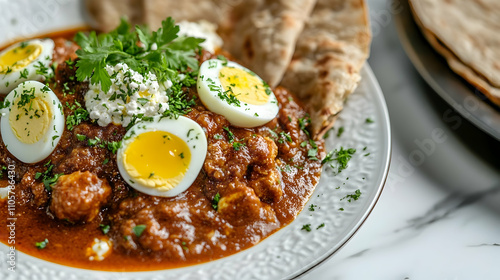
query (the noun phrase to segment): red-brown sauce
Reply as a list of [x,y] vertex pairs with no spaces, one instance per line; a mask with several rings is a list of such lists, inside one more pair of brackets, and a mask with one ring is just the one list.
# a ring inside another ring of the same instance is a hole
[[[208,111],[197,98],[196,105],[186,116],[198,122],[206,131],[208,150],[206,161],[195,183],[185,192],[173,198],[155,197],[137,192],[123,181],[117,169],[116,156],[107,149],[88,145],[86,141],[78,141],[76,135],[85,135],[89,138],[97,137],[106,141],[120,141],[126,132],[124,128],[112,124],[103,128],[90,121],[83,122],[72,130],[65,130],[57,147],[47,159],[37,164],[24,164],[10,155],[0,138],[0,166],[15,165],[15,206],[16,228],[15,245],[16,249],[48,261],[70,266],[90,269],[120,271],[138,271],[181,267],[225,257],[254,245],[292,221],[301,210],[309,198],[320,177],[321,162],[308,159],[308,145],[301,144],[310,140],[299,124],[299,119],[307,118],[307,114],[286,89],[278,88],[274,90],[279,102],[280,109],[278,117],[262,127],[250,128],[233,128],[224,117]],[[64,62],[69,58],[76,59],[76,45],[67,43],[76,31],[47,35],[57,43],[54,58],[59,64],[50,86],[63,104],[66,117],[74,112],[70,107],[77,102],[83,104],[88,85],[75,81],[75,67]],[[101,261],[91,261],[86,253],[95,238],[109,238],[113,245],[112,253]],[[44,164],[50,161],[54,165],[52,173],[73,174],[59,180],[52,191],[48,191],[40,180],[35,179],[35,173],[48,170]],[[7,202],[3,201],[0,206],[0,240],[7,244],[9,236]],[[228,128],[243,145],[239,150],[235,150],[224,128]],[[197,94],[195,87],[185,89],[187,98],[195,98]],[[137,225],[146,225],[139,238],[132,230]],[[38,249],[35,244],[46,239],[50,241],[44,249]],[[3,171],[0,187],[7,186],[7,172]],[[221,197],[216,211],[212,204],[217,192]],[[82,197],[96,191],[90,202],[82,202]],[[74,201],[73,207],[61,207],[64,201]],[[74,94],[64,93],[63,85],[69,86]],[[320,140],[318,159],[323,155],[323,144]],[[203,53],[200,62],[211,57],[210,53]],[[103,234],[102,226],[109,226],[109,233]]]

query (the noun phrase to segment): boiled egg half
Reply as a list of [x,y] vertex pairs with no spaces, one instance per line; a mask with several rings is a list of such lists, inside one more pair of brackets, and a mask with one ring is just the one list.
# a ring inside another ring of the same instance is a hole
[[4,101],[6,108],[2,109],[2,117],[0,122],[2,139],[8,150],[11,154],[19,160],[25,163],[35,163],[41,161],[50,155],[58,143],[64,130],[65,119],[62,106],[58,98],[48,86],[36,81],[27,81],[20,84],[13,90],[9,93]]
[[117,162],[120,173],[126,182],[138,191],[151,195],[169,197],[175,196],[187,190],[195,180],[203,166],[207,151],[207,141],[203,129],[195,122],[185,117],[181,116],[177,119],[155,117],[152,122],[143,122],[136,124],[126,133],[117,154]]
[[279,110],[278,102],[274,94],[268,85],[258,76],[248,69],[234,62],[216,59],[212,59],[204,62],[200,68],[197,83],[197,88],[200,99],[207,108],[211,111],[224,116],[232,125],[242,127],[254,127],[263,125],[275,118]]
[[54,44],[53,40],[49,39],[40,40],[36,39],[15,44],[0,52],[0,93],[7,93],[9,92],[22,82],[30,80],[43,80],[45,76],[50,74],[52,70],[51,70],[50,66],[52,59],[54,48]]

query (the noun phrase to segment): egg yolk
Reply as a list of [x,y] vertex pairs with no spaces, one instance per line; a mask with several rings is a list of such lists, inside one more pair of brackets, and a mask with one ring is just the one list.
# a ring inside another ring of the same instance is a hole
[[123,157],[123,163],[126,170],[129,175],[140,183],[145,186],[167,191],[175,188],[183,178],[188,168],[191,158],[191,153],[186,142],[177,136],[167,132],[161,131],[149,131],[136,136],[125,151]]
[[16,100],[11,108],[9,119],[10,126],[14,134],[22,143],[33,144],[39,141],[47,132],[49,128],[52,115],[49,105],[45,100],[39,97],[35,97],[32,95],[26,95],[22,94],[20,98]]
[[43,47],[38,44],[31,44],[26,46],[20,46],[12,49],[0,56],[0,72],[4,73],[10,70],[17,71],[25,67],[32,62],[41,54]]
[[233,94],[239,101],[254,105],[262,105],[268,103],[271,91],[255,74],[251,74],[241,69],[232,67],[223,67],[219,73],[219,79],[225,91],[228,95]]

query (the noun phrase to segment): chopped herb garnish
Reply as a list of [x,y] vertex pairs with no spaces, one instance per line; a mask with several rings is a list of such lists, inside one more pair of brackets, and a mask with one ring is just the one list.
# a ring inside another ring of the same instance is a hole
[[341,200],[347,199],[349,203],[350,202],[353,200],[358,200],[361,195],[361,191],[358,189],[353,193],[355,194],[349,194],[342,198]]
[[86,121],[89,119],[89,113],[86,109],[82,108],[80,104],[79,103],[75,103],[78,107],[73,113],[73,114],[68,116],[66,120],[67,129],[69,130],[73,130],[73,128],[81,123],[81,122]]
[[[289,133],[286,133],[282,131],[282,132],[279,133],[279,135],[285,139],[287,141],[291,143],[292,141],[292,139]],[[278,142],[283,143],[283,142],[278,141]],[[281,138],[280,140],[282,140]]]
[[20,78],[28,79],[28,75],[29,75],[28,69],[23,69],[20,73]]
[[309,211],[315,211],[315,207],[317,207],[317,205],[311,204],[309,207]]
[[337,137],[341,137],[341,136],[343,133],[345,129],[343,128],[345,127],[340,127],[337,134]]
[[217,211],[218,209],[218,204],[220,200],[220,198],[221,198],[219,193],[217,193],[214,197],[212,201],[212,205],[213,209]]
[[311,230],[311,224],[306,224],[302,226],[301,230],[306,230],[304,231],[310,232]]
[[137,98],[138,103],[142,105],[143,106],[150,101],[146,98]]
[[140,237],[143,233],[146,228],[146,225],[141,224],[139,225],[135,225],[137,226],[133,227],[133,233],[138,237]]
[[234,141],[235,136],[234,135],[229,129],[228,127],[223,127],[224,131],[225,129],[228,135],[229,141],[230,143]]
[[218,59],[222,61],[222,65],[225,66],[227,66],[228,62],[227,58],[222,55],[218,55],[217,58]]
[[44,239],[46,240],[40,242],[36,242],[35,245],[38,249],[42,249],[46,248],[47,244],[49,243],[48,239]]
[[51,177],[52,170],[54,167],[54,165],[52,165],[50,159],[48,162],[43,165],[48,168],[47,169],[46,171],[42,173],[40,172],[36,172],[35,175],[35,179],[37,180],[41,179],[43,183],[45,188],[49,191],[51,191],[53,186],[63,174],[53,174]]
[[321,224],[316,228],[317,230],[324,227],[326,225],[323,223]]
[[[352,148],[346,149],[345,150],[342,146],[339,150],[330,151],[322,161],[322,164],[331,163],[329,162],[337,161],[338,165],[338,173],[339,173],[346,168],[348,163],[352,156],[356,151],[357,150]],[[333,164],[329,164],[331,168],[334,168]]]
[[316,143],[311,139],[309,139],[309,143],[312,147],[312,148],[308,150],[308,156],[310,160],[318,160],[317,155],[318,151],[318,147]]
[[370,118],[366,118],[365,122],[368,123],[374,123],[374,120]]
[[308,118],[299,118],[298,120],[300,129],[307,135],[309,136],[310,135],[308,129],[307,131],[307,126],[310,122],[310,119]]
[[[122,141],[106,141],[101,139],[97,137],[93,138],[95,139],[88,139],[88,145],[92,147],[96,146],[101,148],[105,148],[109,150],[111,153],[116,154],[118,149],[122,146],[121,145]],[[87,138],[83,135],[81,135],[77,134],[77,139],[83,141]]]
[[245,146],[245,143],[237,142],[233,142],[233,148],[235,151],[239,151],[241,148],[241,147]]
[[99,225],[101,230],[103,233],[103,234],[107,234],[108,233],[110,229],[110,225],[107,225],[101,224]]

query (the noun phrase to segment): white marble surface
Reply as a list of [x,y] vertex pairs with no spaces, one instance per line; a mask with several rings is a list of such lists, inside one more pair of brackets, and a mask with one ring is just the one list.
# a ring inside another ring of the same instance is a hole
[[[305,275],[301,279],[363,280],[368,279],[398,280],[437,279],[454,280],[477,279],[500,279],[500,143],[473,126],[457,114],[453,114],[453,120],[443,116],[452,110],[421,78],[406,55],[399,41],[393,19],[400,10],[397,0],[368,0],[374,38],[369,62],[383,90],[389,110],[393,135],[393,146],[392,163],[387,184],[377,205],[367,221],[346,246],[328,260]],[[439,143],[431,139],[433,134],[442,130],[445,140]],[[424,158],[418,159],[415,154],[423,154]],[[423,150],[417,143],[426,143]]]

